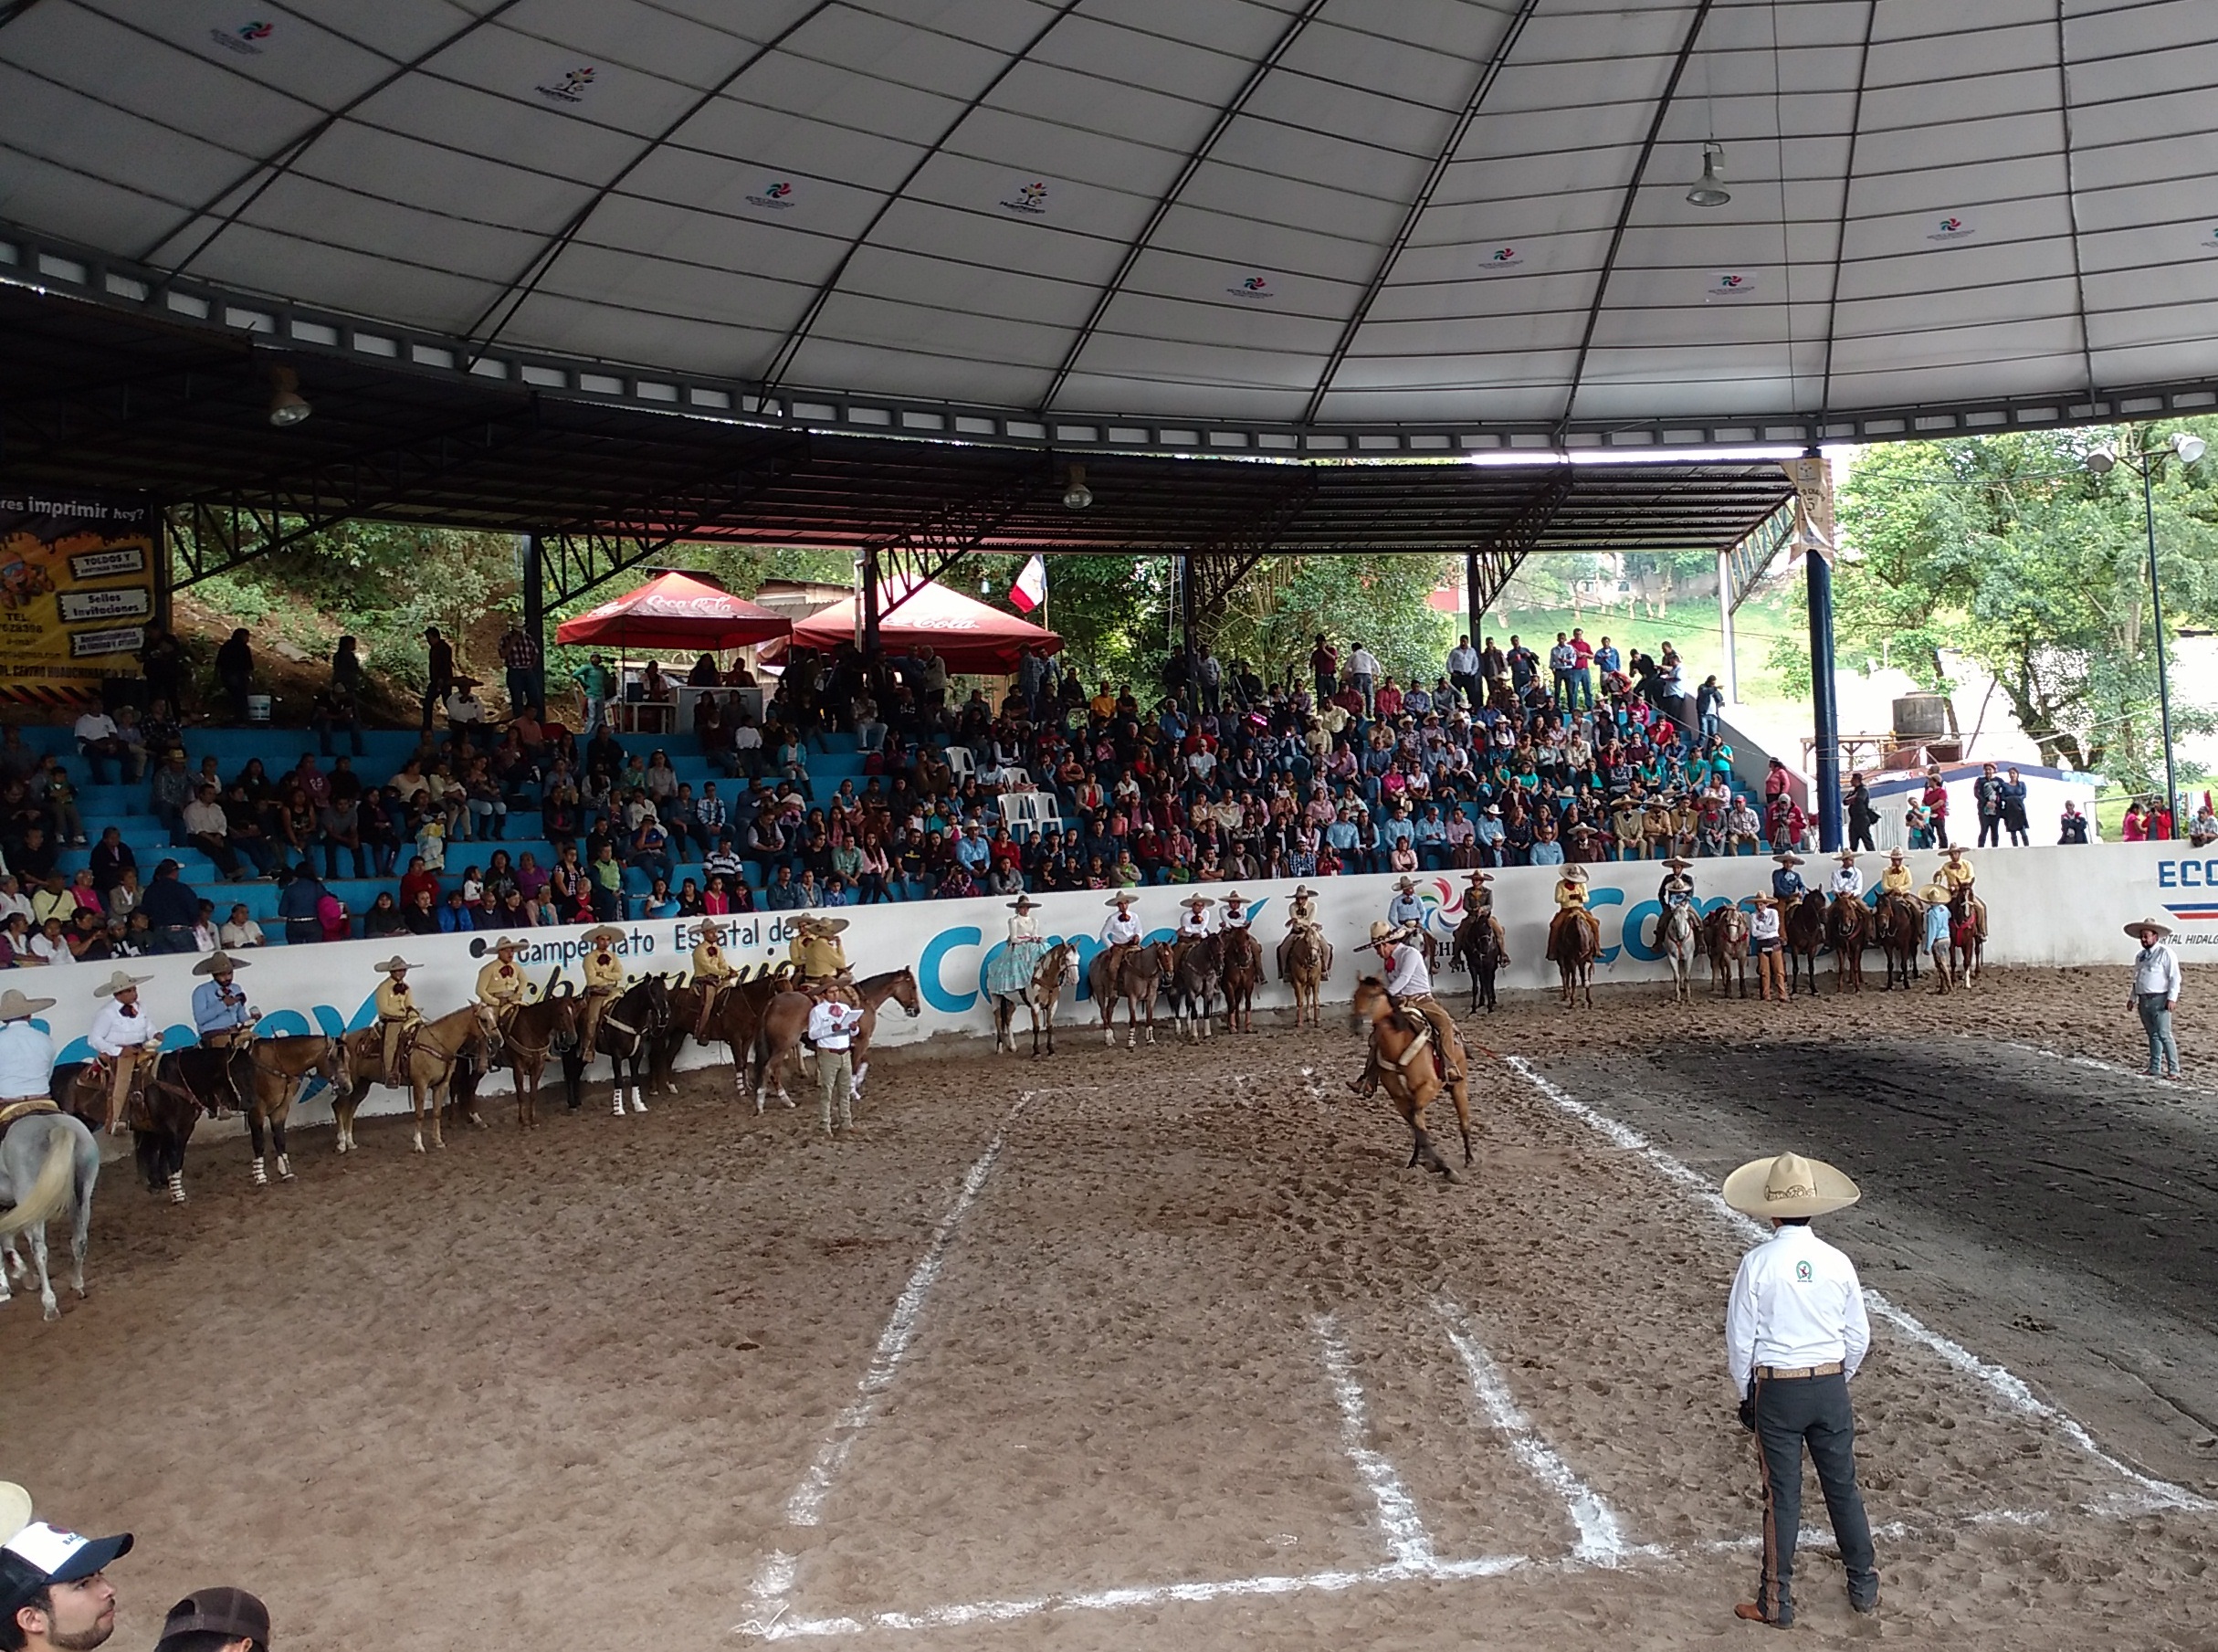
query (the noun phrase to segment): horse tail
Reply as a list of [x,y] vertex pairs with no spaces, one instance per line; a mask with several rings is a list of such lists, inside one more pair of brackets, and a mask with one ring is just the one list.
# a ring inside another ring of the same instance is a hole
[[43,1223],[68,1205],[74,1189],[74,1144],[66,1127],[48,1130],[46,1157],[29,1190],[0,1220],[0,1238]]

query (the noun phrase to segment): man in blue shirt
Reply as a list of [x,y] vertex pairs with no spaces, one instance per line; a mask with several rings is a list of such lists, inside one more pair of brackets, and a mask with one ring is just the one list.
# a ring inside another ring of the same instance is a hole
[[306,944],[319,941],[321,931],[318,910],[324,889],[303,860],[300,868],[280,891],[278,905],[279,916],[285,921],[288,944]]
[[1782,853],[1773,858],[1779,864],[1771,878],[1771,889],[1774,897],[1781,904],[1782,910],[1800,901],[1807,887],[1795,868],[1803,863],[1800,858],[1791,853]]
[[165,954],[195,951],[193,931],[198,921],[199,900],[194,890],[182,879],[178,861],[165,858],[155,868],[154,879],[140,904],[155,936],[153,950]]
[[196,1034],[204,1047],[227,1048],[253,1025],[245,993],[234,984],[235,971],[246,965],[218,950],[194,964],[193,974],[211,977],[193,991],[192,1009]]
[[1397,928],[1414,931],[1422,931],[1426,915],[1426,909],[1413,880],[1405,875],[1394,886],[1396,892],[1387,908],[1387,921]]

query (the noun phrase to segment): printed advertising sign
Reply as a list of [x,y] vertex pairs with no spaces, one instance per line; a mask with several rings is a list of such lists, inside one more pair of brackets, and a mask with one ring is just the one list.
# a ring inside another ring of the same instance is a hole
[[138,672],[136,656],[154,612],[158,556],[157,526],[150,502],[137,496],[26,490],[0,491],[0,687],[10,698],[50,703],[96,699],[100,679]]

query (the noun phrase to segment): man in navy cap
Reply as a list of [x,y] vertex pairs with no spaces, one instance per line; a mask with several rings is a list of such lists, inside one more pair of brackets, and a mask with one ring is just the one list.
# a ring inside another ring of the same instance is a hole
[[116,1592],[104,1576],[104,1567],[131,1550],[133,1541],[130,1533],[91,1540],[40,1521],[30,1521],[0,1544],[0,1652],[89,1652],[108,1640],[115,1627]]
[[235,1587],[214,1587],[198,1590],[175,1604],[168,1614],[154,1652],[268,1652],[271,1630],[267,1606],[253,1594]]

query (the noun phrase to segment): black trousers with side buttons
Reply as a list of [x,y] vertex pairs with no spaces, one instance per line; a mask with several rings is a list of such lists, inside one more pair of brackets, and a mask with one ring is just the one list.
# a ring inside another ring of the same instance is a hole
[[1846,1377],[1838,1373],[1825,1377],[1756,1380],[1756,1436],[1765,1478],[1762,1563],[1757,1599],[1767,1619],[1792,1620],[1793,1563],[1801,1517],[1802,1458],[1805,1445],[1815,1468],[1846,1574],[1852,1602],[1876,1600],[1879,1585],[1870,1530],[1855,1480],[1854,1452],[1855,1426]]

